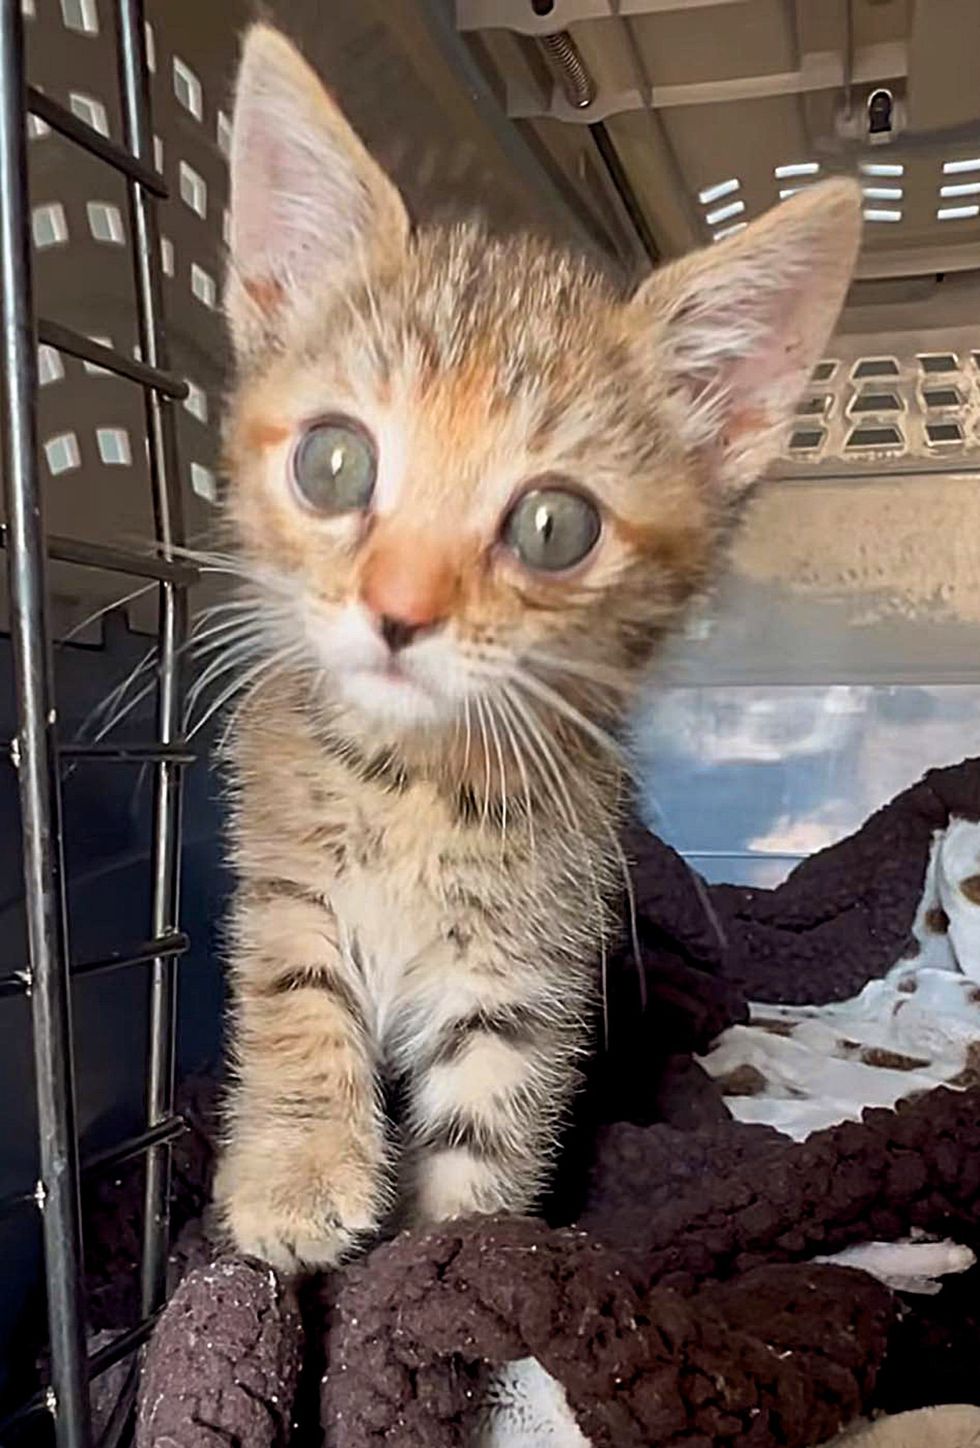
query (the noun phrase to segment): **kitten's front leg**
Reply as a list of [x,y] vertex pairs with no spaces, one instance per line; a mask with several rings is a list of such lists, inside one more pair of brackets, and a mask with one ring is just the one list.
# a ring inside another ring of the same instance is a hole
[[418,1034],[408,1049],[412,1058],[410,1134],[414,1164],[414,1216],[424,1222],[474,1213],[532,1211],[548,1179],[565,1113],[578,1081],[577,1062],[586,1040],[586,1002],[563,1010],[555,1001],[530,996],[517,970],[510,990],[502,993],[497,975],[484,1003],[470,1001],[463,1010],[434,1010],[428,1021],[419,1016]]
[[235,962],[236,1004],[235,1029],[236,1081],[229,1101],[227,1141],[216,1184],[216,1203],[237,1249],[287,1272],[330,1267],[376,1229],[388,1203],[383,1122],[378,1101],[373,1051],[359,997],[360,982],[339,947],[336,920],[317,897],[285,893],[287,882],[273,882],[257,897],[246,889],[238,909],[239,950]]

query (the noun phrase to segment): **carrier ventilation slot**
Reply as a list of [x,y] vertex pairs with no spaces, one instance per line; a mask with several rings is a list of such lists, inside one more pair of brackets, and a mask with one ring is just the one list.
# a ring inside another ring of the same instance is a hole
[[923,388],[922,395],[924,406],[928,409],[942,409],[955,408],[962,405],[962,398],[958,389],[951,386],[934,386]]
[[963,443],[963,433],[960,425],[957,421],[927,422],[925,429],[928,442],[932,445],[945,445]]
[[793,452],[799,452],[814,453],[820,450],[827,437],[826,428],[801,428],[793,431],[789,441],[789,449]]
[[953,353],[921,354],[919,361],[923,372],[932,375],[959,371],[958,359]]
[[838,365],[837,360],[827,360],[820,361],[814,368],[811,375],[811,379],[814,383],[827,382],[833,377],[837,369]]
[[859,380],[875,378],[894,377],[899,376],[899,366],[897,360],[891,357],[881,358],[864,358],[857,363],[852,374],[854,380]]
[[798,405],[796,409],[796,415],[800,417],[822,417],[830,412],[833,400],[832,394],[822,394],[804,398]]
[[856,395],[851,402],[849,411],[853,414],[876,414],[902,411],[902,401],[897,392],[889,391],[868,391]]
[[901,430],[896,426],[859,426],[852,430],[847,439],[846,446],[847,450],[884,448],[892,449],[901,447],[904,440]]

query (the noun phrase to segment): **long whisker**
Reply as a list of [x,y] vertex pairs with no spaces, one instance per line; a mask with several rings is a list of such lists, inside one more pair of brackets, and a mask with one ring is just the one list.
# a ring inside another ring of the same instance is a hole
[[260,613],[264,611],[264,603],[258,596],[240,596],[213,604],[199,611],[195,616],[191,630],[192,637],[198,634],[217,617],[220,621],[226,615],[236,615],[243,612]]
[[483,701],[478,694],[474,700],[477,707],[477,717],[480,729],[483,750],[485,773],[484,802],[481,817],[481,827],[485,827],[489,816],[491,787],[491,776],[489,748]]
[[241,638],[237,638],[231,646],[219,652],[188,691],[185,701],[185,718],[188,722],[192,719],[195,706],[208,686],[216,680],[233,671],[241,665],[256,657],[261,636],[256,634],[250,634]]
[[218,711],[236,694],[254,681],[261,680],[264,671],[278,671],[285,663],[273,655],[263,655],[256,663],[243,674],[237,676],[210,704],[202,717],[186,734],[187,741],[193,739]]
[[574,725],[611,755],[620,768],[630,771],[630,764],[621,744],[611,735],[591,720],[555,690],[525,670],[514,668],[509,671],[509,677],[523,689]]
[[157,580],[147,583],[118,598],[112,600],[87,616],[73,626],[68,632],[55,642],[56,649],[62,647],[94,623],[116,609],[121,608],[159,587]]
[[703,909],[715,932],[719,944],[724,952],[728,950],[728,938],[721,921],[713,905],[704,880],[691,864],[681,856],[682,860],[690,874]]
[[127,717],[134,711],[143,700],[156,691],[159,682],[154,678],[150,683],[146,685],[130,700],[124,706],[119,708],[96,732],[92,742],[97,743],[101,742]]
[[642,1011],[646,1011],[648,1002],[646,977],[643,965],[638,932],[636,894],[628,861],[614,830],[607,822],[603,820],[603,827],[620,868],[627,898],[628,918],[633,956],[636,969]]
[[267,621],[259,615],[247,614],[243,616],[229,618],[214,624],[190,636],[183,647],[189,654],[199,656],[221,646],[223,641],[244,632],[263,629]]
[[506,840],[508,804],[507,786],[503,752],[492,697],[488,696],[486,700],[488,722],[498,763],[500,779],[501,821],[501,851],[505,848]]
[[581,826],[565,782],[544,737],[534,712],[526,706],[519,694],[505,686],[502,692],[510,699],[533,757],[537,760],[539,772],[546,785],[550,776],[552,787],[550,792],[564,815],[567,826],[574,833],[581,835]]
[[464,696],[465,730],[464,755],[461,774],[465,782],[468,778],[471,744],[472,727],[471,714],[471,701],[469,695]]
[[519,693],[507,690],[509,696],[530,730],[537,745],[538,757],[548,763],[551,775],[560,792],[561,797],[571,818],[571,829],[579,839],[583,860],[591,885],[600,945],[600,974],[604,1043],[608,1050],[609,1040],[608,1001],[608,960],[605,910],[602,899],[597,872],[588,840],[552,750],[529,701],[525,704]]
[[188,652],[199,655],[212,651],[216,647],[221,647],[225,640],[232,639],[238,635],[255,632],[268,634],[269,619],[258,612],[221,621],[193,636],[187,642]]
[[521,777],[525,803],[529,842],[532,858],[536,861],[537,855],[532,798],[528,773],[523,753],[515,731],[512,711],[513,705],[506,694],[501,694],[497,700],[500,711],[500,722],[506,734]]
[[76,739],[84,738],[86,731],[94,725],[99,719],[112,712],[115,707],[125,699],[127,693],[147,669],[155,666],[157,659],[157,647],[155,643],[141,658],[126,677],[102,700],[83,719],[76,732]]
[[288,648],[284,655],[276,656],[273,662],[274,666],[266,673],[260,675],[250,686],[246,686],[230,713],[217,744],[217,751],[219,755],[223,754],[240,716],[257,690],[290,667],[300,661],[302,657],[301,650],[297,647]]
[[[593,662],[589,662],[563,655],[548,653],[536,648],[529,648],[522,651],[517,660],[518,666],[532,666],[577,680],[581,680],[599,690],[625,694],[632,692],[633,684],[621,671]],[[483,644],[480,651],[484,656],[497,662],[512,663],[514,659],[513,653],[505,649]]]

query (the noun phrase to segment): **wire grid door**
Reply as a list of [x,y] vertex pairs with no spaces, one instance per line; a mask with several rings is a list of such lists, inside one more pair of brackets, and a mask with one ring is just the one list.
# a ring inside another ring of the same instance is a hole
[[[26,82],[20,0],[0,0],[0,395],[7,520],[2,538],[6,550],[18,725],[8,753],[18,776],[29,969],[0,977],[0,994],[28,994],[33,1029],[40,1172],[35,1192],[0,1201],[0,1213],[35,1208],[42,1217],[50,1349],[50,1384],[0,1425],[0,1439],[39,1414],[51,1414],[57,1448],[87,1448],[91,1443],[89,1379],[132,1354],[148,1334],[165,1292],[171,1143],[183,1124],[173,1114],[177,957],[188,945],[178,927],[181,773],[193,757],[181,743],[179,666],[193,572],[175,553],[184,543],[173,403],[187,396],[187,385],[169,373],[162,327],[160,246],[155,208],[167,192],[152,163],[152,138],[143,0],[117,0],[115,11],[123,144],[117,144]],[[101,1156],[101,1165],[146,1153],[141,1289],[142,1321],[89,1359],[86,1354],[81,1272],[82,1259],[59,766],[67,756],[154,767],[151,939],[134,948],[74,968],[73,976],[149,961],[151,971],[145,1131]],[[157,548],[155,556],[66,538],[46,538],[42,523],[37,441],[37,342],[126,378],[144,393],[147,446]],[[130,216],[140,361],[34,313],[26,143],[28,112],[125,178]],[[61,744],[52,678],[49,604],[45,587],[46,556],[87,567],[108,568],[158,583],[159,603],[156,741],[151,744]],[[105,1440],[121,1441],[129,1426],[126,1413],[110,1424]]]

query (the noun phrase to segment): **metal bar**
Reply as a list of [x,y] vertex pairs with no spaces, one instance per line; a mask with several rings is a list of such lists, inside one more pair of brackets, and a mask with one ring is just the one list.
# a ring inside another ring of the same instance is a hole
[[134,1442],[140,1372],[139,1358],[134,1354],[127,1370],[125,1381],[120,1391],[100,1437],[99,1448],[123,1448],[123,1445],[130,1445]]
[[[139,1134],[89,1157],[80,1165],[82,1173],[117,1165],[163,1143],[170,1143],[186,1131],[186,1123],[183,1118],[175,1114]],[[42,1194],[38,1187],[13,1193],[0,1199],[0,1218],[16,1210],[27,1206],[43,1208]]]
[[[160,557],[154,554],[132,552],[107,545],[49,535],[47,541],[47,553],[51,559],[138,577],[191,585],[199,580],[199,571],[193,563]],[[0,548],[7,548],[8,531],[6,524],[0,523]]]
[[[155,770],[153,833],[151,932],[155,938],[176,929],[179,901],[180,823],[182,770],[169,761],[160,761]],[[129,182],[141,354],[148,365],[166,370],[159,240],[154,201],[136,182]],[[152,1130],[173,1115],[177,974],[172,957],[158,957],[152,963],[148,1060],[146,1085],[147,1125]],[[142,0],[118,0],[118,41],[124,144],[136,158],[147,162],[153,151]],[[165,557],[185,542],[174,421],[171,404],[156,391],[146,392],[150,471],[158,542]],[[142,1250],[141,1295],[143,1311],[148,1315],[164,1301],[169,1240],[169,1191],[171,1160],[169,1143],[164,1140],[148,1152]],[[182,584],[167,582],[160,585],[157,732],[162,745],[174,744],[180,735],[180,663],[187,632],[187,590]]]
[[90,1358],[88,1364],[89,1377],[94,1378],[107,1370],[123,1359],[149,1339],[156,1324],[156,1314],[144,1320],[107,1344]]
[[655,264],[660,261],[660,252],[649,226],[645,215],[605,124],[601,121],[589,125],[590,134],[601,159],[643,246],[651,262]]
[[174,932],[169,935],[148,941],[130,951],[115,953],[105,957],[81,963],[72,969],[71,975],[80,977],[109,972],[146,963],[164,956],[176,957],[186,953],[190,944],[189,936],[182,932]]
[[[157,743],[94,743],[61,744],[58,749],[59,759],[98,760],[130,764],[154,763],[165,760],[177,765],[191,765],[197,760],[197,754],[185,745],[177,744],[164,745]],[[0,741],[0,755],[4,754],[16,766],[19,750],[16,741]]]
[[162,368],[127,356],[115,349],[93,341],[85,335],[54,321],[41,318],[38,322],[39,341],[69,355],[91,363],[176,400],[182,400],[188,396],[188,384]]
[[[90,1357],[84,1365],[86,1381],[97,1377],[141,1347],[150,1337],[156,1325],[158,1314],[154,1314],[119,1336]],[[0,1422],[0,1441],[5,1439],[10,1430],[18,1427],[31,1417],[50,1409],[49,1390],[41,1389]]]
[[196,761],[196,753],[183,744],[162,744],[154,742],[122,744],[94,743],[68,744],[59,749],[59,757],[83,760],[110,760],[116,762],[134,764],[152,763],[166,761],[174,765],[190,765]]
[[13,971],[0,976],[0,998],[6,998],[27,995],[30,991],[32,980],[30,971],[26,969],[18,971]]
[[32,983],[31,1001],[43,1208],[42,1214],[56,1445],[60,1448],[89,1448],[91,1437],[85,1366],[85,1336],[82,1307],[82,1258],[65,904],[54,698],[45,598],[45,552],[37,458],[36,338],[34,325],[25,126],[24,45],[20,4],[7,0],[0,7],[0,415],[2,419],[2,462],[8,530],[7,561],[18,712],[19,784],[27,932]]
[[81,977],[107,973],[145,963],[167,956],[177,957],[186,953],[190,944],[189,936],[182,932],[173,932],[137,947],[133,950],[86,962],[74,967],[70,974]]
[[141,1133],[86,1159],[82,1169],[86,1172],[116,1166],[144,1152],[151,1152],[161,1145],[168,1144],[184,1133],[186,1122],[178,1115],[173,1115]]
[[168,199],[168,188],[156,169],[144,165],[122,148],[88,124],[80,120],[74,113],[33,86],[27,86],[27,108],[54,129],[90,153],[114,167],[118,171],[138,182],[150,192],[161,199]]
[[[72,978],[108,973],[146,963],[163,956],[177,957],[187,952],[190,942],[189,938],[184,932],[173,932],[168,935],[144,943],[131,950],[115,952],[108,956],[84,962],[69,969]],[[26,995],[31,991],[32,979],[30,972],[26,969],[9,972],[0,976],[0,997]]]

